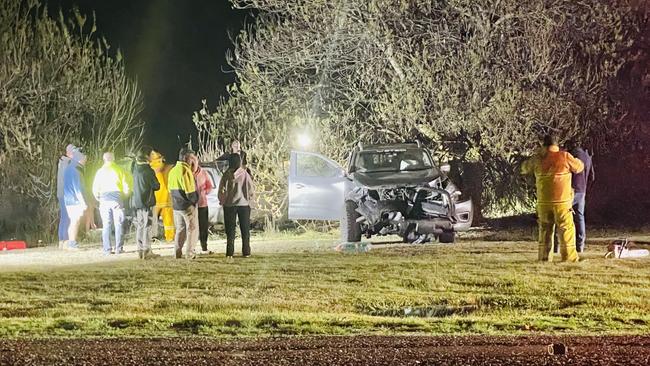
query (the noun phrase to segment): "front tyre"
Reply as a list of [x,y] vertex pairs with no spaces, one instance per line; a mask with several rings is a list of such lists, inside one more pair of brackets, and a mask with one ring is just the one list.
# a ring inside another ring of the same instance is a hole
[[438,235],[438,239],[440,243],[454,243],[455,241],[455,232],[453,231],[447,231]]
[[356,220],[361,216],[356,210],[358,206],[355,202],[351,201],[346,201],[343,216],[340,223],[341,238],[343,242],[360,242],[362,233],[360,224]]

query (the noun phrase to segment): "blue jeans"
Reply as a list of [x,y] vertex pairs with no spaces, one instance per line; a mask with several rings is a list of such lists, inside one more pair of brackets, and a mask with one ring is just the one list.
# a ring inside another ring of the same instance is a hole
[[60,221],[58,227],[58,237],[59,241],[68,241],[68,230],[70,223],[70,221],[65,204],[64,197],[59,198],[60,216]]
[[585,212],[585,202],[586,194],[583,192],[576,192],[574,196],[573,205],[572,207],[574,212],[574,220],[576,231],[576,248],[578,252],[582,252],[584,249],[586,238]]
[[125,218],[124,209],[121,203],[113,201],[100,201],[99,209],[102,222],[102,235],[103,249],[104,253],[109,253],[111,250],[111,243],[110,239],[112,228],[114,226],[115,236],[115,252],[118,253],[123,249],[123,226]]

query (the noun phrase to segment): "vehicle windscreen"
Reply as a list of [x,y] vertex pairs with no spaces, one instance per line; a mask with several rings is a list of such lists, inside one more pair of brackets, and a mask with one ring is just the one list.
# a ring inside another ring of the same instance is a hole
[[358,172],[389,172],[412,171],[431,169],[433,165],[429,156],[423,149],[390,149],[392,150],[374,151],[361,151],[357,153],[354,163],[354,170]]

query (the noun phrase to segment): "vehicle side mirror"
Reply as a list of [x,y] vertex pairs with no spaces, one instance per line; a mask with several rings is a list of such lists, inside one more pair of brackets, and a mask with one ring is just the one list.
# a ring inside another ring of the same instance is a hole
[[442,172],[446,174],[450,173],[451,169],[451,166],[448,164],[444,164],[440,166],[441,173]]

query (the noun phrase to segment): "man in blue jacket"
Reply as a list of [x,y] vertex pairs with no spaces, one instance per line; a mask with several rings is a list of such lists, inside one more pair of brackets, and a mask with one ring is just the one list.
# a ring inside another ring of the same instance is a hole
[[77,148],[72,144],[68,144],[66,148],[66,153],[59,160],[57,170],[57,199],[59,203],[60,217],[58,229],[59,249],[64,249],[68,238],[69,219],[67,215],[65,204],[63,190],[64,192],[64,186],[63,182],[65,170],[70,163],[74,152]]
[[71,161],[65,169],[63,176],[63,198],[66,210],[69,220],[67,248],[73,250],[78,249],[77,236],[81,221],[88,206],[85,198],[86,194],[84,186],[84,181],[82,177],[82,168],[88,158],[78,149],[74,149]]

